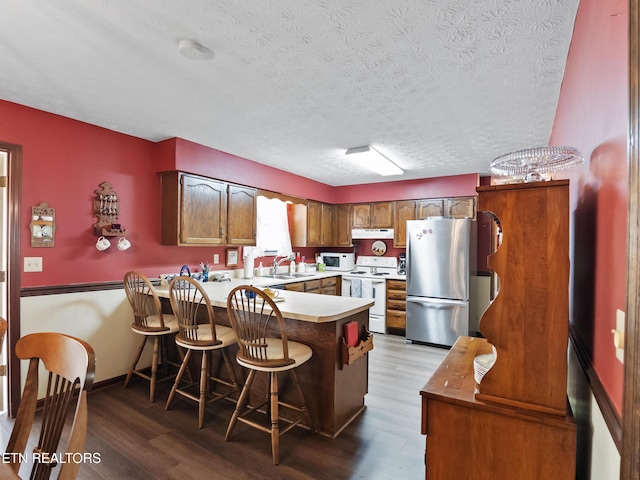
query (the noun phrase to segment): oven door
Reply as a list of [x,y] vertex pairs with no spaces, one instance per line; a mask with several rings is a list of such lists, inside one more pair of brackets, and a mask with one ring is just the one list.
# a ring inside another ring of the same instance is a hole
[[372,284],[372,296],[375,304],[369,309],[370,316],[385,316],[386,301],[385,297],[386,291],[386,281],[382,279],[374,279],[358,277],[342,276],[342,296],[352,297],[352,279],[363,280],[369,280]]

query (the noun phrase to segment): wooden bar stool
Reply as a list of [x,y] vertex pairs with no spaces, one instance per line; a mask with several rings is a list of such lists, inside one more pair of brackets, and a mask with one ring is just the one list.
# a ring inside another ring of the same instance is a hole
[[[225,442],[229,439],[237,420],[265,432],[270,433],[271,437],[273,465],[279,464],[279,437],[304,420],[313,434],[315,429],[294,369],[311,359],[312,349],[306,345],[288,340],[281,313],[274,301],[261,290],[251,286],[239,286],[231,291],[227,300],[227,310],[230,322],[236,334],[239,347],[237,362],[242,366],[250,370],[226,433]],[[269,376],[269,390],[266,396],[266,400],[258,405],[247,406],[251,386],[257,372],[266,372]],[[296,405],[280,402],[279,397],[278,372],[288,371],[294,386],[300,398],[300,403]],[[267,404],[270,426],[265,426],[247,416]],[[298,413],[296,417],[291,419],[279,416],[279,406]],[[289,424],[280,431],[280,419]]]
[[[165,410],[169,408],[176,393],[197,402],[199,406],[198,427],[202,429],[204,422],[205,405],[227,397],[239,391],[239,386],[226,348],[236,344],[236,336],[233,330],[226,326],[215,324],[213,310],[209,297],[199,282],[189,277],[180,276],[173,279],[169,287],[171,305],[178,321],[179,330],[176,336],[176,344],[187,350],[166,403]],[[191,356],[194,351],[201,352],[201,372],[199,382],[191,382],[180,387],[184,372],[188,367]],[[213,375],[210,367],[212,351],[220,351],[228,374],[228,380]],[[210,381],[223,385],[224,392],[217,392],[210,388]],[[199,396],[195,395],[189,391],[195,384],[199,384]],[[199,313],[203,308],[205,315],[199,318]],[[214,394],[211,398],[207,399],[208,394]]]
[[[163,341],[169,336],[175,335],[178,330],[178,324],[174,315],[168,314],[163,314],[159,297],[149,279],[139,271],[131,271],[124,274],[124,288],[128,299],[133,311],[134,321],[131,326],[133,332],[143,336],[125,379],[124,388],[128,386],[131,379],[134,374],[150,381],[150,402],[154,401],[157,379],[157,372],[160,359],[164,360],[166,348]],[[136,368],[148,339],[153,338],[153,351],[150,376],[141,370]],[[171,378],[167,376],[159,381]],[[181,357],[183,352],[179,351]]]

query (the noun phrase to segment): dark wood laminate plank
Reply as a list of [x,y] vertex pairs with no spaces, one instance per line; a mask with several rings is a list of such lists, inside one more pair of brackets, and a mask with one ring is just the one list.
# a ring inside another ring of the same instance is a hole
[[[335,439],[311,434],[306,430],[296,427],[281,438],[280,466],[272,466],[269,436],[242,425],[237,426],[229,442],[224,442],[225,431],[234,406],[230,401],[218,402],[207,407],[204,429],[197,429],[197,407],[195,403],[176,397],[169,412],[163,409],[170,384],[159,384],[156,403],[148,403],[148,384],[140,379],[134,380],[126,391],[118,384],[95,390],[89,394],[89,428],[85,451],[100,453],[101,463],[82,465],[78,479],[83,480],[124,479],[147,480],[170,479],[296,480],[381,479],[418,479],[424,477],[424,438],[420,433],[421,389],[447,353],[444,349],[406,343],[403,337],[375,334],[374,349],[369,354],[369,392],[365,398],[366,410],[359,416]],[[0,440],[7,440],[13,421],[2,415],[0,419]]]

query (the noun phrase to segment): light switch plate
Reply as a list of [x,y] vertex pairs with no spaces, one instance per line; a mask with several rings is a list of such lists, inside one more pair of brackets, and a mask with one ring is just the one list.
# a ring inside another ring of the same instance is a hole
[[213,263],[215,264],[219,264],[219,254],[214,254],[213,257]]
[[24,257],[24,272],[42,272],[42,257]]
[[[616,330],[619,332],[625,332],[625,312],[617,308],[616,313]],[[616,348],[616,356],[618,360],[622,363],[624,363],[624,348]]]

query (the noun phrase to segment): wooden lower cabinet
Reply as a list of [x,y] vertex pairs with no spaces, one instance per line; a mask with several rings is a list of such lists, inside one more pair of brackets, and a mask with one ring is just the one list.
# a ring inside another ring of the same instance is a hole
[[426,480],[461,479],[486,480],[504,479],[533,480],[547,479],[562,480],[575,480],[576,425],[569,411],[566,415],[545,414],[494,403],[478,401],[475,396],[473,360],[477,355],[491,352],[491,347],[484,338],[460,337],[436,372],[422,390],[422,420],[421,431],[426,437]]
[[317,280],[313,280],[304,282],[304,291],[310,293],[320,293],[321,287],[321,281],[322,280],[318,279]]
[[406,280],[386,280],[386,329],[406,331]]
[[341,284],[342,283],[337,281],[339,277],[330,277],[321,279],[321,283],[320,292],[321,294],[330,295],[340,295],[341,293],[339,289]]
[[340,295],[338,286],[340,282],[337,281],[338,277],[334,276],[324,278],[284,284],[285,291],[286,290],[302,292],[322,294],[335,295]]
[[293,283],[288,283],[284,285],[285,290],[304,292],[305,290],[305,282],[291,282]]

